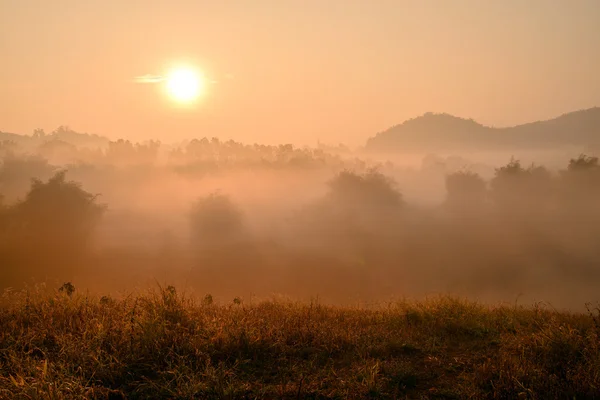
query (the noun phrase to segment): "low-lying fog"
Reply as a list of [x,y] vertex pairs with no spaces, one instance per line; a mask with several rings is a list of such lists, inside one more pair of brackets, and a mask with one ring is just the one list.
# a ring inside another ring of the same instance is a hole
[[122,141],[102,150],[88,150],[62,143],[26,151],[6,144],[0,150],[0,236],[0,289],[42,282],[53,287],[70,280],[79,289],[102,293],[134,290],[157,285],[174,285],[200,296],[209,293],[222,301],[280,296],[340,303],[371,302],[449,293],[486,301],[526,302],[547,301],[556,307],[582,309],[587,301],[597,301],[600,278],[600,207],[600,167],[596,158],[579,155],[577,149],[521,154],[517,152],[387,156],[279,146],[253,146],[214,141],[195,141],[175,150],[153,143],[135,146]]

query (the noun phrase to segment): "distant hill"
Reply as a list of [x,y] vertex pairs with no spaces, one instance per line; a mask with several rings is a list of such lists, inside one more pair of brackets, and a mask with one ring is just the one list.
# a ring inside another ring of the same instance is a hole
[[463,149],[494,150],[518,148],[547,149],[568,146],[580,146],[588,148],[600,148],[600,106],[594,108],[568,113],[550,120],[534,122],[507,128],[496,128],[483,125],[471,119],[465,119],[446,114],[427,113],[422,116],[406,121],[377,134],[368,140],[365,147],[365,151],[376,152],[439,151]]

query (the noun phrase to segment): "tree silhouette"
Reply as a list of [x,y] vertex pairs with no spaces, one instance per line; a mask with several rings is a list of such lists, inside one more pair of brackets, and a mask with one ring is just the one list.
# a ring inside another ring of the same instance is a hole
[[89,245],[96,226],[105,211],[106,207],[97,203],[97,196],[83,190],[80,184],[65,179],[66,171],[60,171],[46,182],[36,179],[32,181],[31,188],[24,200],[15,205],[11,210],[12,222],[10,228],[11,248],[19,253],[19,258],[29,270],[43,264],[45,274],[52,276],[65,276],[73,272],[82,262],[89,249]]
[[31,178],[43,179],[47,179],[53,175],[56,171],[56,167],[49,164],[47,160],[38,156],[19,156],[10,154],[4,158],[0,171],[0,189],[6,197],[8,201],[15,201],[26,193],[31,183]]
[[598,214],[597,208],[597,204],[600,199],[600,167],[598,158],[582,154],[576,158],[570,160],[566,170],[562,171],[560,175],[561,181],[561,190],[560,194],[561,206],[564,210],[581,215],[587,215]]
[[552,206],[553,202],[554,185],[553,178],[549,171],[543,167],[532,165],[527,169],[522,167],[521,163],[513,158],[507,165],[497,169],[494,178],[490,181],[491,191],[491,197],[498,210],[504,213],[515,214],[544,212]]
[[243,229],[243,214],[228,196],[218,193],[213,193],[197,200],[192,207],[190,220],[191,224],[191,235],[192,243],[197,246],[204,247],[219,244],[223,244],[239,238]]
[[381,259],[385,244],[396,239],[396,233],[402,230],[400,225],[404,201],[393,180],[375,169],[370,169],[363,173],[343,170],[328,182],[329,190],[325,197],[301,210],[295,218],[297,224],[298,234],[306,238],[303,242],[321,254],[334,253],[341,258],[373,262]]
[[29,230],[33,230],[38,234],[57,233],[61,231],[69,235],[72,242],[81,244],[88,239],[95,225],[105,210],[105,206],[96,204],[97,196],[83,190],[78,182],[66,181],[66,170],[57,173],[45,183],[38,179],[33,179],[31,188],[25,199],[17,205],[17,210],[20,220]]
[[37,139],[42,138],[43,138],[47,135],[46,134],[44,130],[45,129],[37,128],[38,129],[34,129],[33,134],[32,136]]
[[569,191],[582,192],[586,192],[588,196],[593,193],[597,195],[600,191],[600,167],[598,158],[582,154],[576,158],[570,160],[566,171],[562,172],[563,183],[564,183]]
[[353,208],[386,209],[397,209],[404,205],[404,203],[401,193],[397,190],[395,181],[375,169],[369,169],[365,174],[359,174],[346,170],[342,171],[333,179],[328,184],[330,191],[329,195],[330,199],[340,206]]
[[567,170],[571,172],[588,171],[596,170],[600,167],[598,163],[599,162],[598,157],[590,156],[584,154],[580,154],[577,158],[570,160],[568,165]]
[[191,274],[192,279],[198,279],[211,282],[218,286],[227,286],[251,288],[260,284],[260,280],[252,279],[253,275],[259,271],[265,265],[255,247],[251,237],[245,226],[243,213],[231,200],[226,194],[214,193],[199,199],[193,204],[190,220],[191,224],[191,241],[195,264]]
[[459,171],[446,176],[445,182],[447,193],[445,204],[449,210],[460,213],[481,211],[485,206],[487,195],[487,190],[486,183],[479,174],[469,171]]

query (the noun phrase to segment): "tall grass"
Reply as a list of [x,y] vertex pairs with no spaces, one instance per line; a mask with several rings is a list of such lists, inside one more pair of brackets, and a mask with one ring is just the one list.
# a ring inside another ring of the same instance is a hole
[[278,300],[247,303],[238,298],[227,304],[216,304],[209,295],[200,301],[180,294],[172,286],[119,298],[90,296],[66,289],[49,294],[40,290],[5,292],[0,309],[0,398],[96,398],[101,399],[136,398],[269,398],[496,398],[501,399],[600,398],[600,319],[598,309],[591,308],[588,314],[561,313],[539,305],[531,307],[501,305],[490,307],[451,297],[440,297],[421,302],[398,302],[369,307],[338,307]]

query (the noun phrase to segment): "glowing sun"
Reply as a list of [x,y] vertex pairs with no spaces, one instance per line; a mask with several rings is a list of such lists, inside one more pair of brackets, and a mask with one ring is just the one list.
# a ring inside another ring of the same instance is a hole
[[202,76],[195,70],[188,68],[178,68],[171,71],[166,78],[166,89],[169,96],[175,101],[185,103],[190,102],[198,98],[202,93],[204,89],[204,82]]

